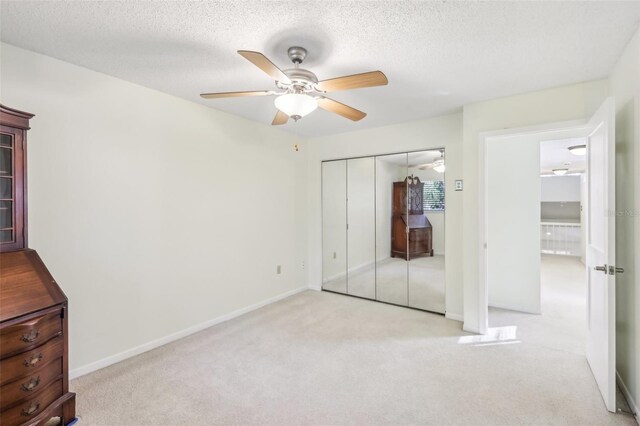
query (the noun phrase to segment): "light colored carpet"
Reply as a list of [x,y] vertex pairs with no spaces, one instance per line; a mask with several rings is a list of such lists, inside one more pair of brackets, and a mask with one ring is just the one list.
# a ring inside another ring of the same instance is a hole
[[585,267],[577,257],[550,255],[542,255],[541,272],[542,315],[535,315],[494,308],[490,308],[489,327],[518,324],[519,332],[527,337],[527,341],[538,345],[584,355],[586,348],[586,274]]
[[[478,337],[461,332],[461,324],[438,315],[330,293],[308,291],[118,364],[72,381],[71,388],[78,393],[77,410],[82,425],[372,425],[380,424],[533,425],[553,424],[578,425],[635,424],[630,417],[607,413],[584,356],[571,350],[561,350],[542,343],[518,317],[504,318],[506,326],[516,326],[515,335],[504,333],[479,341]],[[492,322],[499,322],[492,312]]]
[[444,256],[438,255],[431,257],[419,257],[408,262],[400,258],[388,258],[364,268],[359,269],[349,274],[347,279],[343,276],[327,282],[322,287],[328,290],[382,301],[441,313],[445,313],[445,283]]

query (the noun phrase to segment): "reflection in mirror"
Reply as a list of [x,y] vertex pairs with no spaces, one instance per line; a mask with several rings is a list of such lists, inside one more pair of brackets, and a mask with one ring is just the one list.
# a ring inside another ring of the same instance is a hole
[[403,181],[407,175],[407,153],[376,157],[376,286],[377,300],[402,305],[408,305],[407,280],[407,263],[402,253],[406,252],[406,242],[404,220],[407,211],[406,198],[402,190],[407,188]]
[[445,208],[444,175],[445,170],[444,157],[444,149],[408,153],[408,174],[411,178],[409,189],[409,233],[408,250],[409,266],[408,277],[409,307],[444,313],[445,309],[444,235],[444,212]]
[[348,278],[347,292],[351,295],[368,298],[375,299],[375,159],[371,157],[347,160],[347,214],[348,224],[347,228]]
[[346,160],[322,162],[322,210],[323,282],[323,289],[343,293],[347,292],[347,228],[346,224],[347,214],[346,193],[347,187]]

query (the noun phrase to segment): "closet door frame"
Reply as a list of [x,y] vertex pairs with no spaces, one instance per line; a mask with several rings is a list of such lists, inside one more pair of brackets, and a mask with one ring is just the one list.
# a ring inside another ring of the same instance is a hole
[[[406,150],[391,152],[357,156],[325,159],[327,160],[321,160],[321,204],[320,208],[321,214],[321,237],[320,264],[324,266],[324,260],[323,258],[325,241],[324,240],[324,177],[322,172],[324,163],[340,161],[345,161],[345,168],[347,168],[347,161],[352,160],[366,158],[374,158],[374,192],[377,196],[377,175],[376,161],[377,157],[406,154],[417,153],[427,151],[436,151],[443,150],[446,154],[446,147],[442,146],[435,147],[411,150]],[[345,226],[345,239],[347,243],[346,251],[347,261],[346,273],[347,289],[345,293],[329,290],[324,288],[324,268],[322,268],[322,283],[321,291],[343,295],[395,306],[426,312],[432,313],[445,316],[446,312],[432,311],[406,305],[388,302],[381,300],[364,297],[348,293],[348,231]],[[446,264],[445,267],[445,290],[444,303],[446,307],[447,292],[446,283]],[[376,298],[377,296],[377,269],[375,274],[375,278]],[[374,208],[374,221],[377,217],[377,209]],[[377,245],[377,231],[374,234],[374,241]],[[446,230],[446,206],[444,221]],[[408,275],[407,277],[407,292],[409,286]],[[345,210],[348,216],[348,206],[347,204]],[[446,233],[445,235],[445,249],[446,247]],[[348,222],[348,217],[344,219]],[[374,195],[374,204],[376,196]],[[348,194],[347,192],[346,197],[348,199]],[[377,257],[375,261],[377,264]],[[344,202],[348,203],[348,200]]]

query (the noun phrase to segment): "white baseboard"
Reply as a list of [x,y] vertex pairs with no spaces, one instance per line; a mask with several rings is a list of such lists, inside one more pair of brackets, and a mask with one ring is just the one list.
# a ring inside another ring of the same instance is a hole
[[187,328],[171,334],[124,351],[74,369],[69,372],[69,378],[74,379],[114,364],[185,337],[213,326],[232,319],[270,304],[274,303],[301,292],[308,290],[308,287],[301,287],[281,294],[221,316]]
[[308,289],[310,290],[317,291],[322,291],[322,287],[321,286],[317,286],[309,285]]
[[452,313],[446,312],[445,314],[445,318],[461,322],[464,322],[464,318],[463,315],[459,314]]
[[473,327],[469,326],[465,323],[463,323],[463,331],[472,333],[477,334],[481,334],[479,329],[477,327]]
[[539,315],[542,313],[539,311],[535,311],[519,308],[521,307],[506,305],[493,303],[489,303],[489,307],[520,312],[531,314]]
[[637,416],[638,408],[634,399],[621,377],[618,371],[616,371],[617,383],[631,410],[635,416]]

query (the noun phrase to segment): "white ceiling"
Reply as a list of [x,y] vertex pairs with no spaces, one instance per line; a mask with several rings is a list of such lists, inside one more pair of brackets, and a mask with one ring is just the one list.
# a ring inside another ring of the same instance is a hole
[[[305,65],[322,79],[380,69],[388,76],[389,86],[334,93],[333,98],[370,114],[358,124],[321,110],[301,120],[294,130],[304,136],[317,136],[413,120],[453,112],[468,103],[581,81],[606,77],[640,21],[640,2],[519,2],[391,1],[359,2],[305,1],[269,2],[255,1],[181,2],[47,2],[1,2],[1,41],[60,59],[264,123],[270,123],[274,115],[273,98],[252,98],[204,100],[197,95],[203,92],[274,89],[272,80],[235,52],[239,49],[262,51],[283,69],[289,65],[285,50],[291,45],[302,45],[310,51]],[[284,127],[293,131],[293,122]]]
[[571,139],[553,140],[542,141],[540,153],[541,163],[541,174],[552,174],[553,169],[568,168],[570,173],[583,173],[586,169],[586,156],[577,156],[571,153],[567,148],[578,145],[585,145],[587,142],[585,138],[569,138]]

